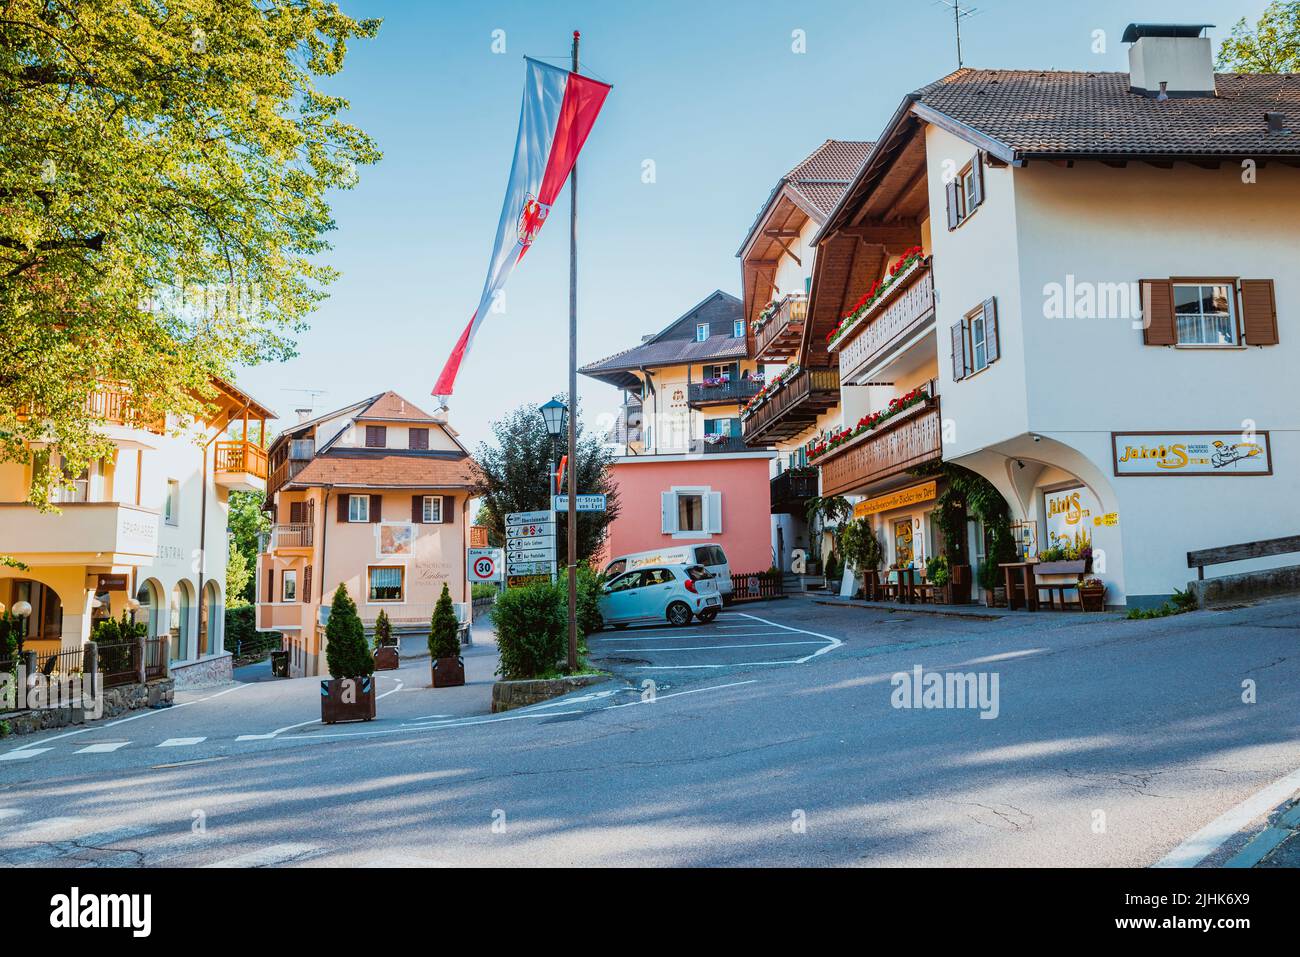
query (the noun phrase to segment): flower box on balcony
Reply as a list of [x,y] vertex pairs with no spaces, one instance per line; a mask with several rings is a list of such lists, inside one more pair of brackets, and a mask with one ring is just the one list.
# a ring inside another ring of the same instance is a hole
[[919,246],[906,251],[901,259],[891,269],[890,275],[883,280],[877,280],[840,321],[827,337],[827,349],[833,353],[849,333],[874,314],[891,298],[892,293],[906,285],[906,280],[917,271],[929,264],[930,260]]

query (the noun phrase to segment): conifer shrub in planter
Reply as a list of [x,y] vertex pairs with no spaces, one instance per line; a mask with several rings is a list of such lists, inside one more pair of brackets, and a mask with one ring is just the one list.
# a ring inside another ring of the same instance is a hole
[[375,665],[355,603],[341,583],[333,596],[326,632],[326,658],[331,679],[321,681],[321,710],[323,723],[332,724],[339,721],[372,720],[377,713],[373,672]]
[[399,668],[399,650],[397,641],[393,635],[391,621],[382,608],[375,622],[374,637],[375,646],[373,654],[376,670],[393,670]]
[[459,624],[450,595],[448,586],[445,582],[432,617],[428,644],[431,658],[432,684],[434,688],[465,685],[464,663],[460,653]]

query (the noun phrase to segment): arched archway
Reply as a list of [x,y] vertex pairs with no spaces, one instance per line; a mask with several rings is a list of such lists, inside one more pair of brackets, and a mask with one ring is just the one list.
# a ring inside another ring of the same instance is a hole
[[181,579],[173,587],[169,605],[170,615],[171,655],[172,661],[189,659],[194,639],[193,608],[193,588],[187,580]]
[[224,628],[224,608],[220,585],[215,579],[211,579],[205,584],[200,611],[199,636],[199,657],[219,651],[223,648]]
[[164,609],[162,585],[155,579],[151,578],[140,583],[135,597],[140,606],[133,617],[136,622],[144,623],[147,627],[149,638],[157,637],[162,631]]

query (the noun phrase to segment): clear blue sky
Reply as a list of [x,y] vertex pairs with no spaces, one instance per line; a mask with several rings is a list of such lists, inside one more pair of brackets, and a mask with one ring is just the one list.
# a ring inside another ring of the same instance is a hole
[[[905,93],[956,68],[951,12],[937,2],[658,0],[654,2],[502,2],[498,0],[342,0],[348,13],[385,19],[376,40],[352,44],[344,70],[327,88],[352,100],[350,119],[377,138],[385,159],[362,172],[358,188],[333,196],[337,226],[328,260],[343,272],[290,362],[241,370],[238,382],[289,419],[305,397],[292,389],[323,389],[317,413],[390,388],[432,408],[430,389],[449,350],[477,303],[498,218],[516,132],[525,56],[563,58],[573,29],[583,31],[583,70],[616,86],[580,159],[579,363],[588,362],[636,344],[642,335],[658,330],[717,287],[739,295],[740,269],[734,252],[776,179],[827,138],[874,139]],[[472,446],[488,436],[490,423],[521,403],[544,400],[567,387],[567,189],[546,228],[507,286],[507,314],[489,316],[463,368],[451,406],[452,422]],[[964,62],[975,67],[1125,70],[1128,63],[1120,35],[1128,22],[1213,22],[1216,44],[1241,16],[1257,19],[1267,0],[1046,2],[970,0],[981,12],[963,23]],[[587,416],[614,410],[618,392],[580,376],[580,393]],[[640,171],[646,158],[656,162],[657,183],[643,185]],[[791,52],[791,33],[805,30],[807,53]],[[492,53],[492,31],[506,31],[506,54]],[[1097,28],[1108,34],[1105,55],[1090,51]]]

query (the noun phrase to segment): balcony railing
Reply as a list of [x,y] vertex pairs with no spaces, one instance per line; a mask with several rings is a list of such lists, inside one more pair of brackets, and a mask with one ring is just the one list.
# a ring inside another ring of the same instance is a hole
[[804,369],[790,378],[761,405],[742,420],[742,430],[745,441],[754,444],[790,438],[816,422],[818,416],[839,402],[839,375],[834,369]]
[[266,538],[264,551],[274,551],[284,548],[308,548],[312,547],[314,539],[313,525],[309,523],[274,524]]
[[247,473],[264,480],[268,477],[268,461],[266,451],[251,443],[241,440],[217,442],[215,446],[215,472]]
[[770,480],[770,494],[771,510],[773,514],[780,513],[804,515],[806,501],[818,494],[818,478],[815,469],[792,469],[783,472]]
[[130,393],[124,388],[108,383],[101,383],[87,398],[87,410],[91,416],[106,424],[141,429],[161,433],[165,431],[165,422],[161,420],[146,421],[135,408]]
[[732,435],[722,435],[690,440],[689,454],[716,454],[754,451],[740,436]]
[[734,404],[747,402],[761,391],[762,383],[754,380],[741,378],[743,379],[722,381],[715,384],[693,383],[689,386],[688,397],[688,405],[726,404]]
[[870,486],[940,457],[942,452],[941,437],[941,418],[938,399],[928,399],[924,403],[888,419],[876,428],[822,456],[816,461],[821,469],[822,495],[829,496],[861,492]]
[[788,361],[798,352],[808,312],[808,297],[801,294],[786,295],[778,304],[776,311],[755,335],[755,357],[769,361]]
[[841,377],[845,382],[866,372],[934,319],[935,309],[933,278],[929,260],[921,260],[908,272],[898,279],[885,295],[872,306],[871,313],[862,319],[831,347],[839,353],[839,368]]

